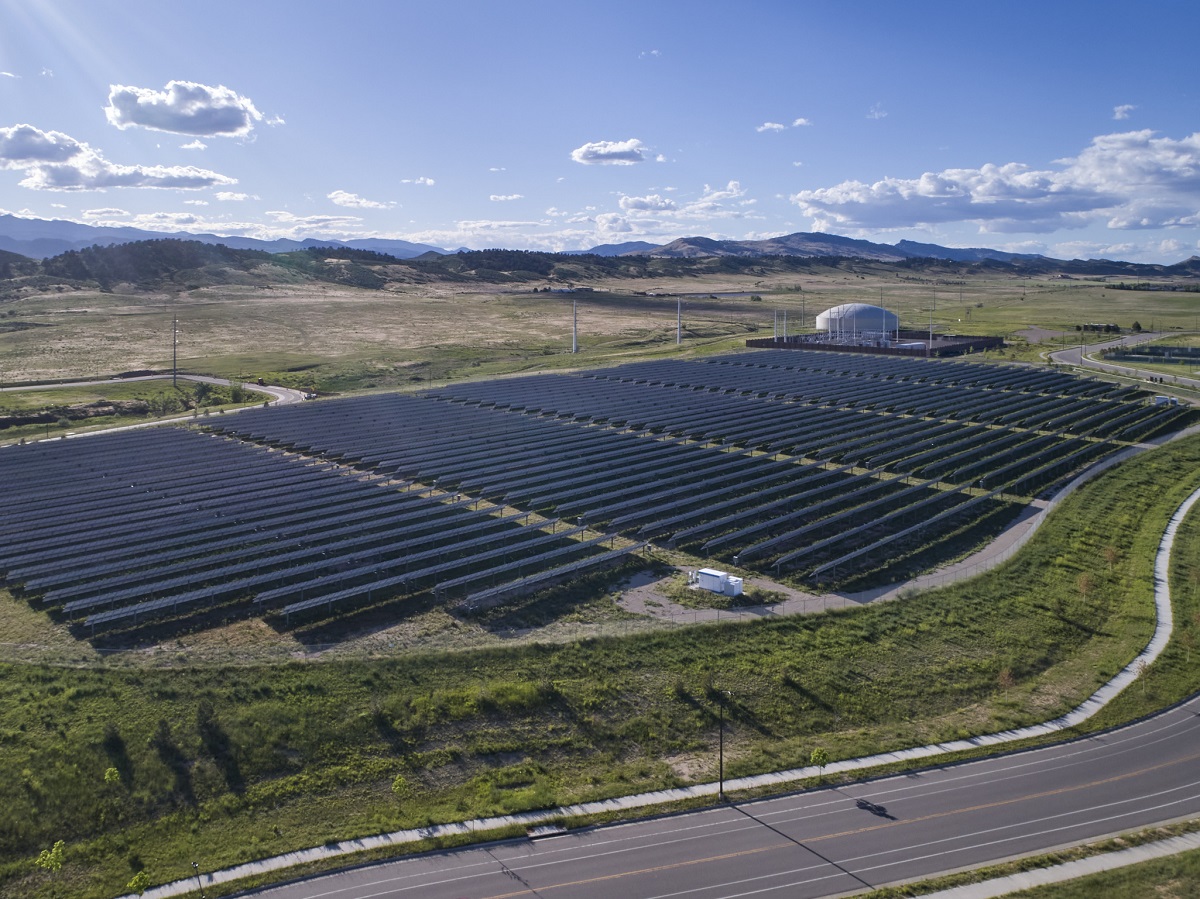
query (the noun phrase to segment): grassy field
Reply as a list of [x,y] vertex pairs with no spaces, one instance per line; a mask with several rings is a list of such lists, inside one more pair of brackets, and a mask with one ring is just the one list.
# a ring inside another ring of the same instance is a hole
[[107,376],[124,371],[166,367],[171,357],[172,319],[178,315],[180,369],[235,378],[263,377],[293,387],[331,391],[408,387],[461,378],[597,364],[681,352],[675,343],[676,293],[683,298],[684,353],[742,346],[746,338],[772,332],[775,312],[787,313],[789,332],[812,327],[818,312],[845,301],[881,303],[899,314],[905,327],[924,329],[930,322],[941,331],[1006,336],[1012,346],[989,357],[1038,362],[1051,332],[1073,343],[1078,322],[1102,319],[1129,328],[1137,319],[1146,327],[1196,329],[1194,294],[1113,290],[1100,281],[1057,279],[1043,281],[964,275],[952,266],[917,275],[864,262],[764,278],[741,275],[615,281],[595,284],[596,293],[577,294],[581,353],[571,355],[572,297],[524,289],[430,285],[382,291],[298,284],[265,289],[244,287],[202,288],[170,295],[62,292],[5,301],[0,323],[0,382]]
[[[665,629],[616,609],[617,581],[600,578],[473,619],[428,609],[367,636],[347,656],[330,649],[321,663],[286,661],[289,652],[320,645],[321,633],[279,634],[259,620],[181,639],[157,654],[104,658],[35,610],[0,591],[0,655],[8,659],[63,660],[1,663],[0,767],[0,892],[7,896],[114,896],[142,868],[157,882],[188,875],[193,859],[209,869],[338,838],[525,808],[533,808],[709,779],[715,770],[717,690],[731,691],[727,772],[733,776],[801,764],[818,745],[836,759],[1041,721],[1077,702],[1134,656],[1152,631],[1151,560],[1167,516],[1195,483],[1180,474],[1200,471],[1200,439],[1150,453],[1106,475],[1070,499],[1017,558],[978,580],[893,603],[804,618]],[[0,322],[0,381],[89,377],[169,365],[172,317],[179,316],[181,369],[332,392],[420,387],[453,379],[592,366],[655,356],[698,355],[743,347],[746,337],[771,333],[775,311],[787,311],[792,333],[837,302],[882,302],[915,328],[932,319],[944,331],[1006,335],[1013,344],[995,359],[1034,361],[1080,320],[1194,328],[1194,299],[1184,294],[1109,290],[1100,281],[965,279],[955,271],[902,276],[864,262],[766,281],[745,276],[593,285],[613,292],[578,295],[581,353],[570,355],[571,299],[523,290],[442,287],[386,292],[312,286],[203,289],[166,297],[58,293],[6,302]],[[1200,527],[1192,516],[1176,566],[1179,636],[1145,679],[1088,726],[1117,723],[1200,689],[1190,658],[1200,638]],[[53,880],[31,862],[59,838],[67,843],[63,871]],[[636,291],[683,294],[684,346],[675,345],[676,298],[637,296]],[[0,394],[0,402],[39,403],[39,397]],[[61,402],[93,401],[76,392]]]
[[[111,896],[143,865],[155,882],[185,876],[196,858],[208,869],[338,838],[524,808],[535,808],[712,778],[716,737],[715,690],[730,690],[727,772],[731,776],[801,764],[818,745],[835,759],[1005,728],[1045,718],[1071,706],[1128,662],[1152,631],[1150,563],[1166,518],[1192,486],[1177,473],[1200,469],[1200,438],[1149,453],[1105,475],[1066,502],[1021,555],[987,577],[899,602],[812,617],[678,629],[624,638],[317,664],[124,670],[5,664],[6,701],[0,708],[0,766],[14,775],[0,782],[0,891],[12,896],[48,895],[52,885],[31,859],[58,839],[66,840],[66,861],[57,886],[76,896]],[[1196,687],[1193,669],[1169,654],[1127,699],[1124,716],[1154,707]],[[1179,593],[1181,632],[1196,634],[1195,589]],[[1195,580],[1194,553],[1176,577]]]

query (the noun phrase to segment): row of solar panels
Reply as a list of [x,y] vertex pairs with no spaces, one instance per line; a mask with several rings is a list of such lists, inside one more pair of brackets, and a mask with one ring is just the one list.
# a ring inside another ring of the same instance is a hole
[[[0,455],[0,475],[15,487],[0,532],[0,566],[6,579],[68,615],[98,625],[142,622],[232,601],[294,613],[422,590],[495,599],[607,561],[618,551],[528,516],[530,512],[578,518],[611,532],[661,539],[750,564],[817,574],[867,556],[876,566],[996,505],[1001,489],[1030,495],[1116,448],[1110,440],[1163,427],[1181,410],[1113,399],[1080,398],[1095,384],[1052,372],[788,351],[697,362],[642,363],[599,372],[486,382],[412,396],[385,395],[243,413],[211,424],[236,440],[181,431],[152,431],[24,447]],[[971,381],[974,414],[1003,426],[883,412],[885,395]],[[854,405],[814,406],[809,397],[758,388],[807,371],[859,393]],[[487,512],[449,490],[507,505]],[[1039,430],[1016,429],[1011,422],[1037,419]],[[972,488],[994,492],[984,503]]]
[[[0,566],[6,580],[40,603],[93,627],[138,624],[253,598],[258,608],[279,607],[285,614],[338,603],[364,585],[377,591],[384,580],[405,586],[394,593],[436,589],[445,594],[486,591],[503,583],[552,570],[583,570],[618,551],[579,538],[582,529],[565,530],[552,521],[531,522],[528,513],[500,515],[427,491],[403,491],[250,444],[177,429],[161,430],[22,447],[0,455],[0,476],[12,486],[20,512],[1,523]],[[52,499],[38,506],[39,483],[54,486]]]

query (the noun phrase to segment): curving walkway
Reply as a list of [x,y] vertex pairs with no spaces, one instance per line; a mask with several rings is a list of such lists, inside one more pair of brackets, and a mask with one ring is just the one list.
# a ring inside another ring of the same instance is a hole
[[[1050,721],[997,733],[826,764],[824,770],[812,766],[724,781],[725,792],[784,786],[830,773],[860,772],[892,763],[921,761],[961,751],[1002,745],[1062,731],[1087,720],[1136,680],[1143,668],[1156,660],[1169,642],[1173,624],[1168,573],[1175,537],[1179,526],[1200,499],[1199,487],[1174,512],[1163,534],[1155,559],[1155,588],[1156,630],[1144,650],[1123,670],[1072,711]],[[205,886],[282,870],[304,863],[347,856],[364,850],[401,846],[433,837],[481,833],[514,825],[529,827],[557,819],[649,807],[692,798],[718,796],[721,785],[713,782],[546,810],[412,829],[315,847],[204,874],[201,881]],[[152,899],[186,894],[196,889],[196,876],[157,887],[143,894]]]

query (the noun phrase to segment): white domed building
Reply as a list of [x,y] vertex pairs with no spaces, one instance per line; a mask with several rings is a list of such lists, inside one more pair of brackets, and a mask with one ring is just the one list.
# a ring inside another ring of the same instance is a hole
[[895,314],[881,307],[863,303],[847,303],[828,309],[816,317],[816,329],[824,331],[830,341],[890,341],[898,338],[899,320]]

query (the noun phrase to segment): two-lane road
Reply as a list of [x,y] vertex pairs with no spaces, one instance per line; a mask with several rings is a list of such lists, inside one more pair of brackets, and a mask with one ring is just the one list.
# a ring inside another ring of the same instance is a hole
[[1200,698],[1156,718],[1076,743],[880,780],[529,841],[520,841],[428,855],[349,871],[264,891],[272,899],[359,899],[393,897],[497,899],[522,896],[561,899],[615,897],[712,899],[753,896],[805,897],[829,896],[987,863],[1200,813]]

